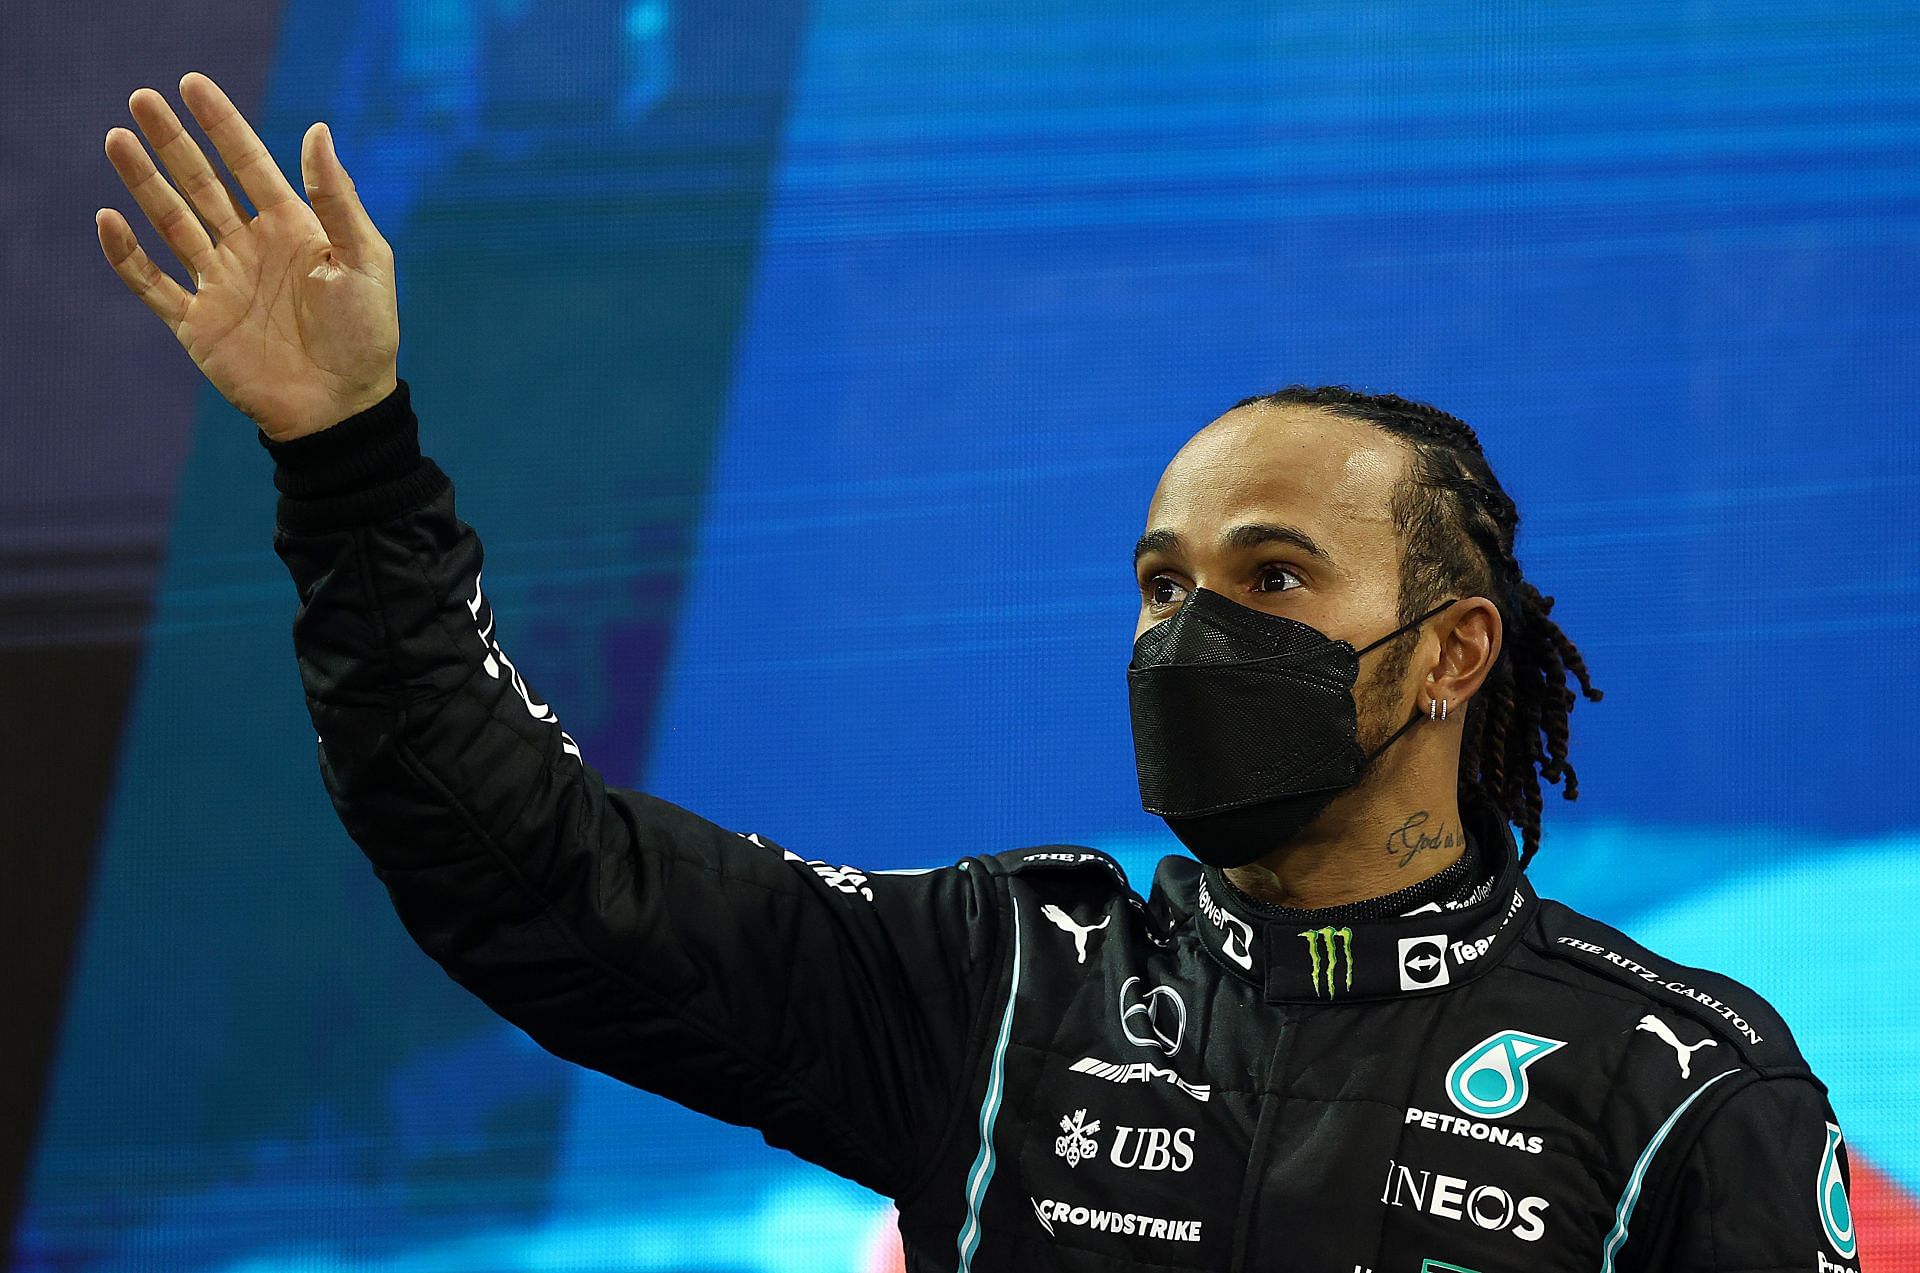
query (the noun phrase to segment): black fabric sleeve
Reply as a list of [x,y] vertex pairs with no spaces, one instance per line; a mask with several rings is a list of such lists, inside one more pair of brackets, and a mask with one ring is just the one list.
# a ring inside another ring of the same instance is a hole
[[446,475],[421,454],[417,438],[417,419],[410,404],[410,386],[400,378],[394,391],[381,402],[322,431],[287,442],[275,442],[263,432],[255,436],[275,460],[274,481],[280,493],[277,518],[280,528],[297,533],[312,533],[370,524],[424,502],[448,487]]
[[344,826],[372,863],[410,935],[452,978],[553,1053],[727,1121],[756,1127],[774,1144],[893,1197],[911,1189],[957,1118],[984,1007],[1005,963],[997,884],[979,861],[918,873],[870,873],[837,863],[813,862],[645,793],[608,787],[502,649],[481,584],[482,544],[456,513],[452,486],[415,445],[405,390],[348,422],[291,444],[272,444],[282,496],[275,546],[299,588],[294,641],[325,784]]
[[1861,1266],[1849,1201],[1850,1169],[1839,1125],[1821,1085],[1809,1076],[1787,1076],[1747,1082],[1714,1110],[1668,1175],[1643,1247],[1636,1241],[1640,1256],[1625,1266],[1657,1273],[1806,1273],[1817,1270],[1857,1273]]

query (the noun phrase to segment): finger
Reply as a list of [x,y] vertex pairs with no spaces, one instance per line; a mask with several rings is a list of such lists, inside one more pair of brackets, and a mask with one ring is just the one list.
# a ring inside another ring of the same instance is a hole
[[200,144],[188,133],[165,98],[155,90],[142,87],[129,97],[129,108],[141,130],[182,194],[211,230],[216,242],[242,229],[248,220],[232,193],[219,176]]
[[128,129],[116,126],[107,132],[104,147],[110,162],[153,226],[197,281],[213,248],[212,240],[196,215],[156,168],[139,139]]
[[180,95],[259,214],[298,197],[259,137],[220,87],[203,73],[189,72],[180,80]]
[[191,300],[190,294],[155,264],[140,247],[130,226],[116,210],[104,207],[95,213],[97,236],[108,262],[127,287],[177,334]]
[[316,122],[302,138],[301,164],[307,196],[330,241],[337,247],[363,259],[384,242],[359,198],[354,183],[337,156],[328,124]]

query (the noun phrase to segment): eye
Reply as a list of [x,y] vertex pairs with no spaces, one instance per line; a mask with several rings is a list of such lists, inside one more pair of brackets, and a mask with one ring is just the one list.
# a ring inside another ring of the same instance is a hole
[[1163,574],[1159,574],[1150,577],[1143,586],[1143,591],[1150,606],[1157,608],[1177,604],[1182,587],[1170,577]]
[[[1286,567],[1276,563],[1263,566],[1260,571],[1261,585],[1255,591],[1268,592],[1275,592],[1291,590],[1304,585],[1298,575]],[[1292,582],[1276,586],[1268,586],[1276,576]]]

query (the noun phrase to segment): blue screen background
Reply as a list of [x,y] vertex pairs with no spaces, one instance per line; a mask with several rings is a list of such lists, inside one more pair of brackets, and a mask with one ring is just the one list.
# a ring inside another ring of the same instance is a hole
[[[644,788],[811,857],[887,869],[1054,841],[1114,851],[1141,889],[1174,841],[1138,806],[1123,682],[1137,604],[1128,556],[1160,470],[1187,436],[1243,396],[1302,380],[1400,392],[1466,417],[1524,513],[1519,554],[1607,694],[1572,718],[1581,800],[1549,799],[1536,885],[1677,961],[1726,971],[1775,1002],[1823,1079],[1885,1219],[1867,1268],[1920,1268],[1920,961],[1911,713],[1920,638],[1920,454],[1909,405],[1920,398],[1920,44],[1912,11],[1896,4],[1503,5],[816,1],[807,7],[521,0],[289,1],[257,126],[290,173],[305,124],[323,118],[401,264],[402,352],[424,438],[483,537],[502,644],[610,782]],[[554,1059],[466,996],[412,946],[321,791],[288,637],[294,594],[270,548],[273,488],[250,424],[206,389],[151,625],[12,1267],[22,1270],[862,1270],[888,1267],[886,1201],[667,1103]]]

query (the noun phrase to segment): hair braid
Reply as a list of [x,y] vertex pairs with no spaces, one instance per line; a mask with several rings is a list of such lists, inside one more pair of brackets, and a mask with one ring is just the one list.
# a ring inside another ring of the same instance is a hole
[[[1469,708],[1463,738],[1458,790],[1462,803],[1484,803],[1523,832],[1522,865],[1539,850],[1543,783],[1562,785],[1565,800],[1578,797],[1577,775],[1568,759],[1569,719],[1576,697],[1569,676],[1589,701],[1600,701],[1580,652],[1550,616],[1554,602],[1524,577],[1514,552],[1520,513],[1490,468],[1475,431],[1464,421],[1433,406],[1392,394],[1367,394],[1345,386],[1293,386],[1236,402],[1235,408],[1258,404],[1319,406],[1373,424],[1410,444],[1409,474],[1394,494],[1393,515],[1403,543],[1399,617],[1404,623],[1449,596],[1482,595],[1495,602],[1505,628],[1501,654]],[[1409,653],[1418,635],[1408,633],[1398,648]]]

